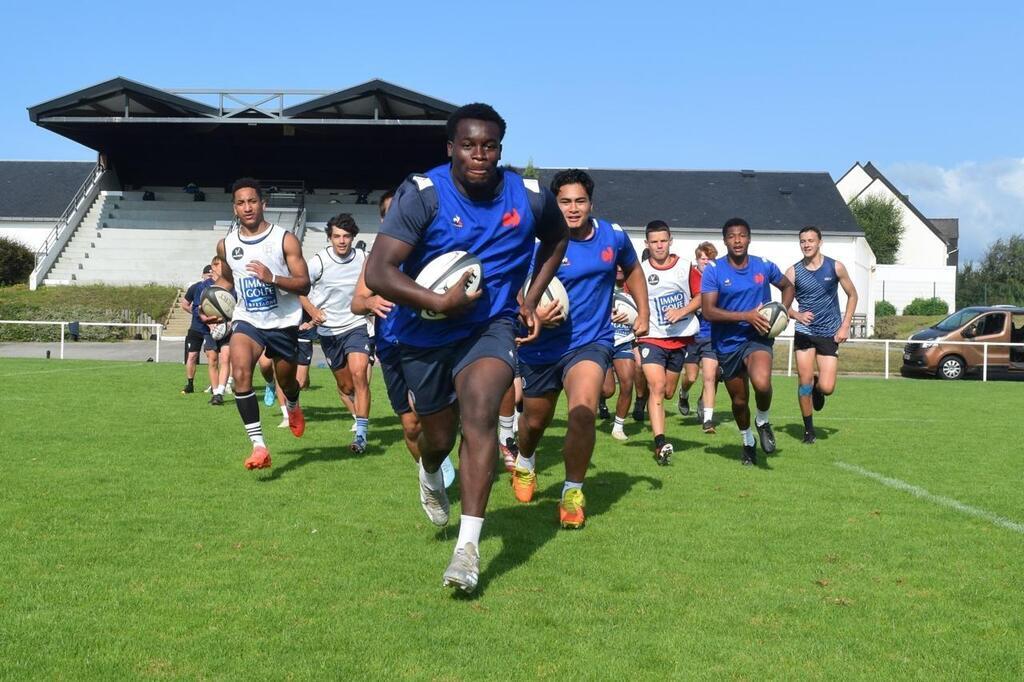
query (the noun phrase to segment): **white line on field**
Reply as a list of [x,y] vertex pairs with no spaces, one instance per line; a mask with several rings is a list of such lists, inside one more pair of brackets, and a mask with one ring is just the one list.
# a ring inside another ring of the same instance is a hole
[[958,511],[967,515],[983,519],[997,526],[1019,533],[1024,534],[1024,525],[997,514],[965,504],[955,499],[933,494],[922,488],[898,479],[888,477],[853,464],[849,464],[841,461],[834,461],[835,466],[874,480],[887,486],[908,493],[926,501]]

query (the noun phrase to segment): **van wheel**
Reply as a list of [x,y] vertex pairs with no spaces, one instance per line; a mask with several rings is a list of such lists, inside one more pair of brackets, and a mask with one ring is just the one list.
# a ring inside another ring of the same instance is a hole
[[964,360],[958,356],[954,355],[943,357],[937,369],[937,376],[942,379],[953,380],[962,378],[965,372],[966,366]]

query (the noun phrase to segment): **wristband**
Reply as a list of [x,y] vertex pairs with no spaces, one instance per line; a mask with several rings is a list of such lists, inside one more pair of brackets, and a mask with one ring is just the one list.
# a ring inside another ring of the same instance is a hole
[[272,279],[271,283],[276,285],[276,273],[272,273]]

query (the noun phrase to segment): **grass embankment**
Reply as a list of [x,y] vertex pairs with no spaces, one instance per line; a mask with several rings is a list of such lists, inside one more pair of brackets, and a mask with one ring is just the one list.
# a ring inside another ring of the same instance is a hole
[[[155,285],[120,287],[102,285],[42,287],[33,292],[23,285],[0,288],[0,320],[41,320],[95,322],[136,322],[140,313],[144,313],[163,324],[177,291],[176,287]],[[52,326],[0,325],[0,341],[52,341],[59,338],[59,327]],[[134,331],[102,328],[82,328],[82,340],[99,341],[120,339],[130,335]]]

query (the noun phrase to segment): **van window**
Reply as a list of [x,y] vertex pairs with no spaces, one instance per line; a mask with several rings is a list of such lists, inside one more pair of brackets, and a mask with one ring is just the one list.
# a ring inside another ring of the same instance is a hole
[[958,329],[969,321],[981,312],[978,308],[967,308],[954,313],[934,326],[937,330],[948,332]]
[[978,336],[987,336],[1002,333],[1005,327],[1005,313],[992,313],[983,317],[976,323],[977,333]]

